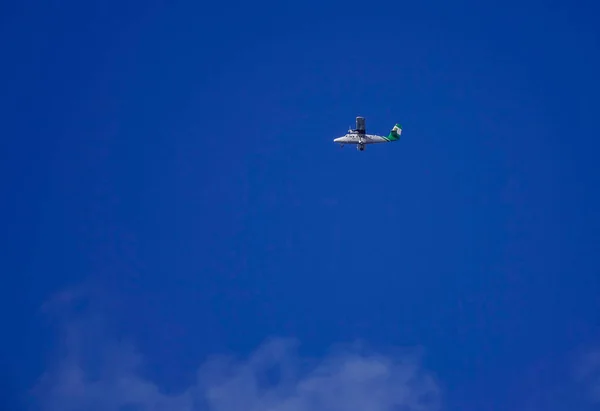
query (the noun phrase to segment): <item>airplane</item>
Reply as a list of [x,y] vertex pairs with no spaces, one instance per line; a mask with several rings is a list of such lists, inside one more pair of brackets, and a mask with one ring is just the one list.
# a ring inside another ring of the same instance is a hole
[[340,144],[340,148],[347,144],[357,144],[357,151],[364,151],[367,144],[371,144],[393,142],[399,140],[400,136],[402,132],[402,128],[400,124],[395,125],[387,136],[381,136],[366,133],[365,118],[360,116],[356,117],[356,129],[349,128],[348,133],[342,137],[336,138],[333,141]]

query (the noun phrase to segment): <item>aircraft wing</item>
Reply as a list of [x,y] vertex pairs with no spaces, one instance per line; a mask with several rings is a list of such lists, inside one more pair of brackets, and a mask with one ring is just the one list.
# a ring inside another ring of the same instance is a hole
[[357,118],[356,116],[356,129],[359,133],[364,134],[366,133],[366,125],[365,118],[363,117],[358,116]]

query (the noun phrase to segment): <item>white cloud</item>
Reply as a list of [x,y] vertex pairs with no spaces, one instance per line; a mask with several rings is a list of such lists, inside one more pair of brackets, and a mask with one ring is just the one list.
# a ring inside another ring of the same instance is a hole
[[153,382],[144,376],[142,357],[131,343],[108,339],[88,318],[79,322],[71,318],[64,334],[62,352],[53,367],[44,374],[34,392],[42,411],[275,411],[435,411],[439,409],[440,393],[434,377],[420,366],[418,356],[410,353],[385,355],[369,353],[357,346],[337,348],[323,359],[307,359],[298,355],[298,343],[288,339],[270,339],[248,357],[241,359],[214,357],[199,367],[196,382],[179,394],[167,395]]

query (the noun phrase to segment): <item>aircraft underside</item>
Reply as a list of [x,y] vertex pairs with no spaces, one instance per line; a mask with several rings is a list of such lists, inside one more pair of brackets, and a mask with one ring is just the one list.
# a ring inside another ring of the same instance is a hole
[[358,151],[365,151],[366,145],[387,142],[383,137],[374,135],[365,135],[361,136],[355,135],[348,135],[335,140],[343,147],[346,144],[352,144],[356,145]]

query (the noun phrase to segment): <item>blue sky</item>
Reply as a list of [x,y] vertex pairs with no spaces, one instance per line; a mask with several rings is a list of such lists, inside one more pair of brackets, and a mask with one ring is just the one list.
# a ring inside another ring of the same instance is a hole
[[[598,6],[591,2],[527,1],[496,3],[432,1],[416,3],[305,3],[96,2],[29,2],[0,8],[3,89],[0,152],[2,270],[5,280],[0,302],[4,316],[2,399],[12,409],[53,410],[150,410],[251,411],[392,410],[401,405],[410,410],[592,410],[600,408],[600,338],[599,187],[597,118],[600,106]],[[368,131],[385,135],[397,121],[405,128],[399,143],[368,147],[365,152],[334,146],[332,139],[345,133],[358,114],[366,117]],[[232,363],[212,359],[216,354],[236,358]]]

